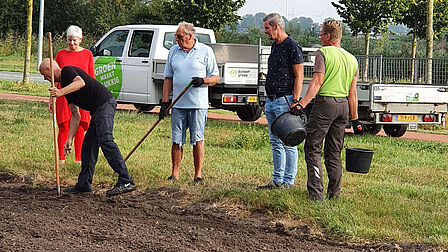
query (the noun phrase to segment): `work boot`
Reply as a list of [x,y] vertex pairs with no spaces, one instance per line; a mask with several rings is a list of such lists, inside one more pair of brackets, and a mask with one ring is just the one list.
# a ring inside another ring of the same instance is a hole
[[106,190],[106,195],[109,196],[114,196],[120,194],[121,194],[133,191],[136,189],[135,185],[134,185],[130,183],[121,184],[116,183],[118,184],[111,189],[107,191]]
[[73,194],[88,194],[93,192],[91,190],[87,191],[85,190],[81,190],[77,188],[74,185],[73,187],[69,187],[63,190],[64,193]]
[[282,183],[279,183],[277,182],[272,181],[266,185],[262,185],[257,187],[256,190],[260,190],[267,189],[271,190],[272,189],[278,189],[282,188]]

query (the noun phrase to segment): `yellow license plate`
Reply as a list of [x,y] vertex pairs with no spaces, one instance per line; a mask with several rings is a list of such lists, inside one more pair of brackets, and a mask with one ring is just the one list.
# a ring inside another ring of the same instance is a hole
[[407,122],[411,121],[414,122],[418,120],[417,115],[398,115],[397,121],[409,121]]
[[251,96],[247,97],[247,102],[250,103],[256,103],[257,101],[257,97],[255,96]]

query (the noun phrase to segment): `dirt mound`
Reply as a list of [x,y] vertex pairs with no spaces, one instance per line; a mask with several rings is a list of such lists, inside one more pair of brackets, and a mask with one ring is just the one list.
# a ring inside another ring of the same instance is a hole
[[414,251],[433,250],[430,246],[414,244],[366,244],[360,245],[336,242],[324,237],[316,237],[309,235],[307,228],[287,228],[280,223],[274,224],[263,216],[240,219],[229,215],[222,209],[217,208],[213,203],[197,203],[186,205],[182,199],[187,196],[184,192],[171,188],[159,188],[146,191],[136,191],[130,194],[113,197],[106,197],[102,189],[95,188],[101,193],[80,195],[72,195],[64,194],[58,197],[54,188],[33,185],[29,178],[20,178],[0,172],[0,251],[80,251],[88,249],[90,251],[384,251]]

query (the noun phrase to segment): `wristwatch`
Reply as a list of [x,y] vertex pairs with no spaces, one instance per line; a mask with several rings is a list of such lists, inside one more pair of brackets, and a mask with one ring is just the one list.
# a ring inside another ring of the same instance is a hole
[[293,98],[292,103],[298,103],[300,101],[296,99],[294,99]]

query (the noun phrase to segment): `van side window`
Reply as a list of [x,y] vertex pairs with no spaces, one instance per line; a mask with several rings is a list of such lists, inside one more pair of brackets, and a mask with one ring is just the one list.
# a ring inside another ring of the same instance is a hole
[[[170,49],[172,46],[177,44],[176,40],[175,39],[175,32],[167,32],[166,34],[165,32],[164,40],[163,44],[165,48]],[[206,34],[196,33],[195,36],[198,40],[199,42],[206,43],[210,43],[211,41],[209,34]]]
[[98,55],[101,56],[112,56],[121,57],[123,53],[123,51],[125,44],[129,31],[130,30],[117,30],[107,36],[101,43],[98,47]]
[[130,47],[128,54],[129,57],[149,57],[149,54],[153,36],[154,32],[152,31],[134,31],[132,37]]

